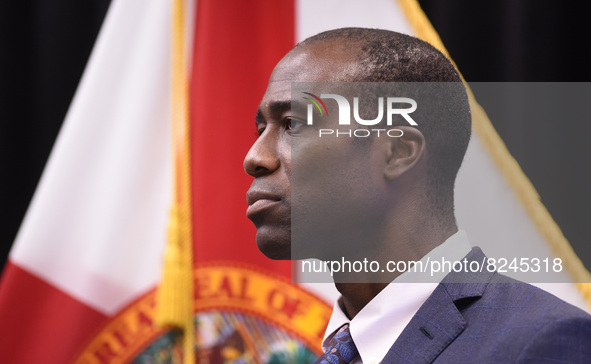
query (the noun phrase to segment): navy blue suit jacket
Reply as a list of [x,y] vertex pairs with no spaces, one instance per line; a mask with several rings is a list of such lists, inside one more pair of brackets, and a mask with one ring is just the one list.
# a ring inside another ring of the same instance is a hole
[[[421,307],[382,360],[382,364],[399,363],[591,363],[591,315],[534,286],[505,277],[495,272],[469,273],[462,272],[449,274]],[[468,260],[482,262],[484,255],[479,248],[474,248],[467,256]]]

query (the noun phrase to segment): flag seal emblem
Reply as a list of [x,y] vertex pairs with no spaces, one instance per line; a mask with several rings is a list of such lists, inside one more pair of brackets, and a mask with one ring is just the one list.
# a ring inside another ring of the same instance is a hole
[[[199,265],[194,271],[194,297],[195,351],[198,363],[268,363],[311,362],[319,353],[320,345],[332,308],[323,301],[282,277],[259,268],[231,262],[212,262]],[[130,363],[182,363],[181,335],[179,331],[156,328],[153,323],[157,293],[153,290],[123,310],[96,334],[75,362],[77,364]]]

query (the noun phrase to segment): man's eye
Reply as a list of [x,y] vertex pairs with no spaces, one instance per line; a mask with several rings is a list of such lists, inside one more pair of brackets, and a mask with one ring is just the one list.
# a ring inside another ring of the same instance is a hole
[[257,136],[261,136],[263,133],[265,129],[264,127],[260,127],[262,128],[257,128]]
[[296,119],[292,117],[286,117],[285,119],[284,117],[284,122],[286,130],[290,131],[294,131],[304,125],[304,123],[300,120]]

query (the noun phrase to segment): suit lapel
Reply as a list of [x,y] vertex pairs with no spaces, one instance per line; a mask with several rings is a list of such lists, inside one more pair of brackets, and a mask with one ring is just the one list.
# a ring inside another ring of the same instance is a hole
[[[475,273],[453,272],[447,275],[407,325],[381,362],[382,364],[406,362],[419,363],[432,363],[437,357],[465,328],[467,324],[457,305],[458,301],[482,296],[488,282],[494,273],[486,272]],[[466,256],[468,262],[475,261],[482,262],[484,255],[480,249],[476,247]]]
[[463,317],[458,310],[444,287],[440,284],[407,325],[382,361],[383,364],[390,363],[410,362],[415,363],[430,363],[464,330],[466,323]]

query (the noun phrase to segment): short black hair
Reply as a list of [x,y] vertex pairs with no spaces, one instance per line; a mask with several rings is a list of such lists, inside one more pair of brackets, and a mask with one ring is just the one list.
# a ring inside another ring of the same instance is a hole
[[471,116],[467,94],[461,77],[449,59],[429,43],[407,35],[388,30],[361,28],[341,28],[320,33],[301,42],[296,48],[329,40],[343,41],[352,52],[357,51],[357,59],[360,65],[358,75],[350,82],[386,82],[409,83],[430,83],[428,87],[438,89],[437,93],[446,97],[430,97],[427,105],[422,104],[413,115],[418,115],[420,121],[417,127],[424,135],[429,155],[429,185],[433,194],[429,199],[440,212],[453,207],[453,189],[456,177],[466,151],[471,133]]

